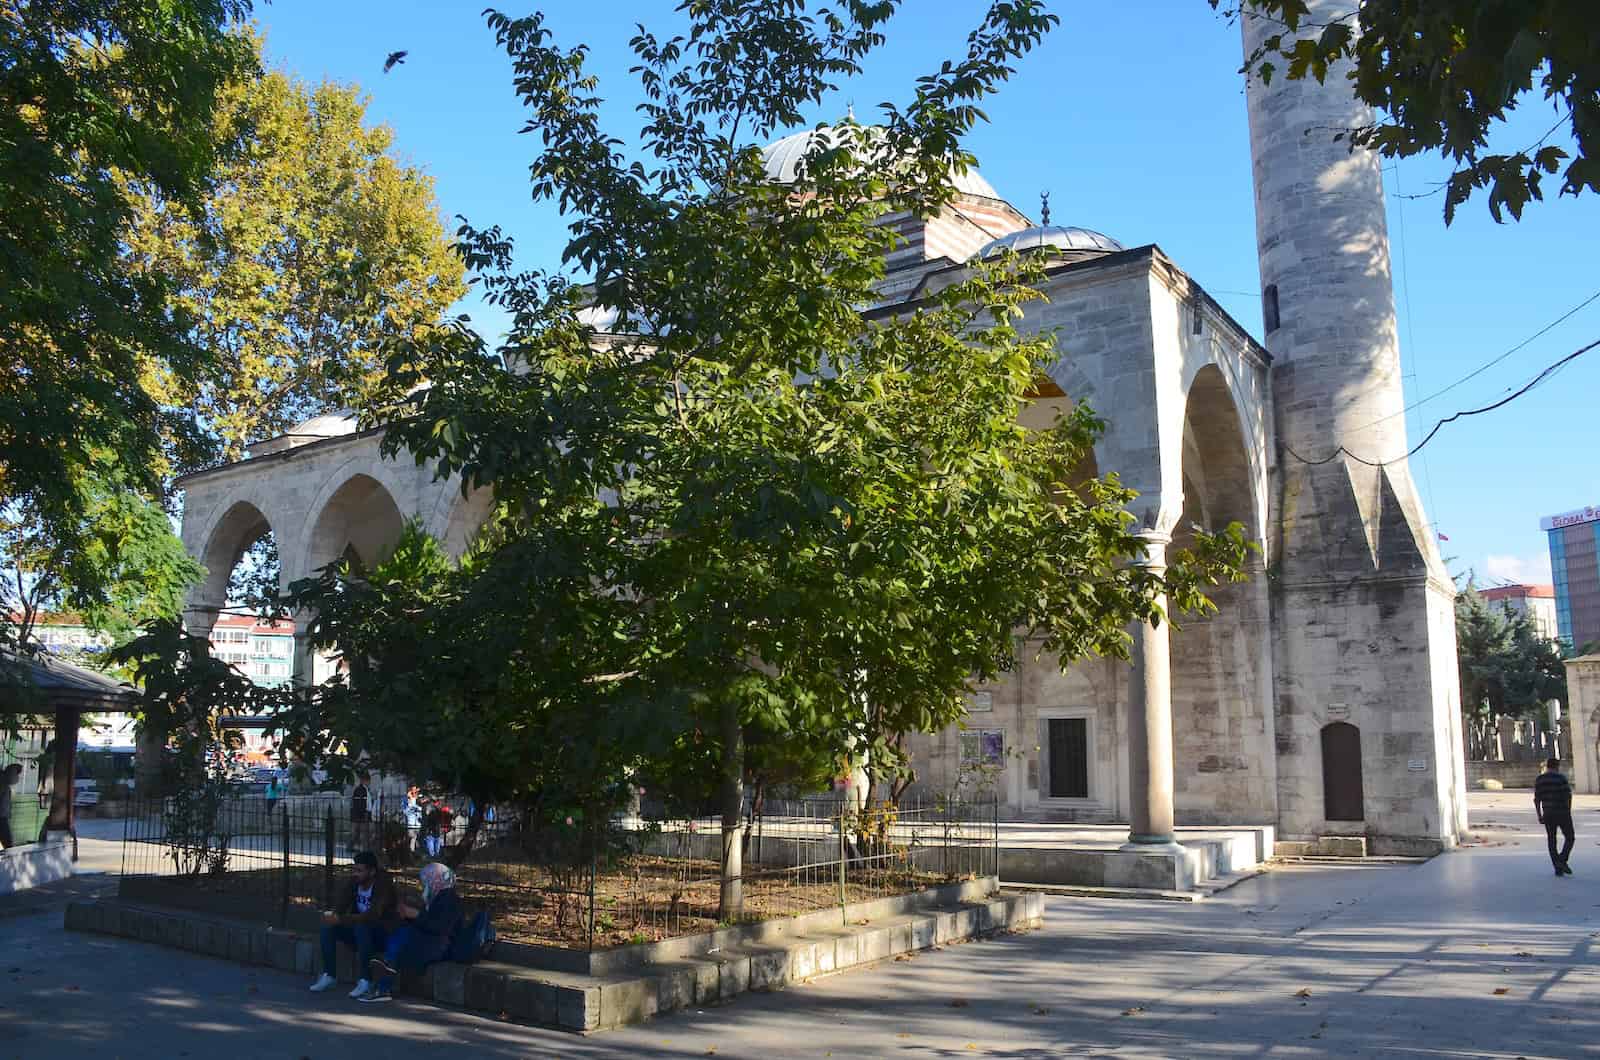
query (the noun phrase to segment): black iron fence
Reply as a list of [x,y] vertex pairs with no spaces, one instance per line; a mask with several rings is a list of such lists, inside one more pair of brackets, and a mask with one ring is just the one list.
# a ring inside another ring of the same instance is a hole
[[[463,899],[491,910],[502,939],[592,949],[699,933],[728,922],[723,913],[723,834],[720,819],[673,814],[659,807],[597,820],[486,807],[471,847],[455,872]],[[335,904],[340,881],[355,852],[369,848],[400,878],[425,860],[459,854],[472,812],[467,800],[436,799],[425,808],[373,797],[364,816],[352,811],[349,796],[317,795],[280,798],[212,792],[131,802],[125,822],[123,873],[246,915],[284,923],[314,923],[316,913]],[[997,801],[993,798],[907,798],[898,805],[861,806],[837,796],[765,802],[761,813],[747,816],[735,837],[741,869],[732,879],[744,921],[779,918],[917,891],[936,884],[997,875]]]

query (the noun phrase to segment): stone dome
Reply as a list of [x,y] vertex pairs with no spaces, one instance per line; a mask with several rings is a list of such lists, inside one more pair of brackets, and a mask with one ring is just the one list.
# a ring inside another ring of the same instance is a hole
[[358,426],[355,415],[347,410],[340,410],[308,419],[287,432],[290,436],[335,437],[356,433]]
[[[804,130],[784,137],[766,146],[762,151],[763,162],[768,179],[778,184],[791,184],[795,182],[799,165],[819,140],[831,145],[836,137],[831,127],[825,126],[818,129]],[[999,200],[1001,196],[974,167],[969,167],[965,173],[952,173],[952,182],[957,193]],[[868,126],[869,136],[880,127]]]
[[989,258],[1008,251],[1022,252],[1045,247],[1054,247],[1067,252],[1095,254],[1118,252],[1127,249],[1116,240],[1096,231],[1079,227],[1051,225],[1038,225],[1011,233],[993,240],[985,245],[975,254],[974,258]]

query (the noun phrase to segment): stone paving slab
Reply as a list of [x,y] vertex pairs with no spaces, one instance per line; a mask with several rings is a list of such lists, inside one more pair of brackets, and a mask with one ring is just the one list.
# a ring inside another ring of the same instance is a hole
[[7,1057],[272,1060],[341,1057],[436,1060],[440,1053],[493,1060],[559,1057],[563,1060],[705,1060],[706,1056],[783,1060],[988,1057],[992,1060],[1050,1060],[1066,1057],[1441,1060],[1447,1057],[1569,1057],[1594,1055],[1600,1039],[1600,896],[1600,796],[1578,796],[1576,878],[1554,879],[1527,793],[1472,793],[1473,823],[1492,839],[1413,866],[1352,862],[1291,865],[1269,871],[1205,902],[1185,904],[1049,897],[1041,929],[991,942],[938,948],[877,966],[871,973],[823,976],[779,992],[754,990],[731,1005],[689,1006],[640,1024],[586,1036],[429,1003],[358,1005],[337,992],[309,994],[309,978],[96,933],[62,931],[63,895],[52,908],[0,920],[8,961],[0,966],[0,1037]]

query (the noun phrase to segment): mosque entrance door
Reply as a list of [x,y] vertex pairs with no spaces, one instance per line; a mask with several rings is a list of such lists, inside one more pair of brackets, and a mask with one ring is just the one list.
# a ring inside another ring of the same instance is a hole
[[1321,733],[1324,792],[1324,818],[1331,821],[1364,821],[1364,805],[1360,733],[1357,727],[1345,722],[1335,722],[1325,726]]
[[1047,720],[1048,746],[1048,796],[1052,798],[1087,798],[1089,794],[1088,771],[1088,720],[1082,717],[1069,718],[1052,718]]

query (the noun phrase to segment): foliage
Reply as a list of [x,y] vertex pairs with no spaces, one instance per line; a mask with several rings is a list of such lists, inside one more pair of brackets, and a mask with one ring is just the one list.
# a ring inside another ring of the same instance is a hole
[[[897,732],[934,730],[958,719],[968,686],[1012,665],[1019,626],[1068,663],[1088,654],[1126,654],[1129,621],[1162,620],[1161,593],[1179,610],[1203,607],[1202,584],[1235,571],[1243,548],[1237,527],[1176,556],[1165,576],[1127,560],[1142,553],[1116,478],[1079,480],[1100,421],[1080,405],[1050,431],[1021,429],[1016,412],[1055,356],[1052,336],[1022,337],[1016,327],[1040,265],[1014,259],[980,270],[897,314],[863,314],[897,235],[881,221],[896,210],[931,215],[950,200],[950,173],[971,163],[959,140],[982,115],[978,107],[1056,20],[1035,3],[996,3],[972,35],[967,56],[920,80],[907,107],[884,104],[881,126],[837,125],[817,141],[795,186],[769,184],[755,142],[795,124],[837,78],[856,74],[896,5],[853,3],[815,15],[747,0],[693,2],[688,36],[663,41],[642,30],[633,43],[646,93],[643,162],[629,162],[599,127],[597,85],[584,69],[586,50],[554,47],[540,18],[488,17],[510,57],[541,148],[531,167],[535,197],[557,199],[572,220],[566,260],[596,278],[581,290],[559,276],[514,271],[511,244],[495,229],[459,233],[488,299],[513,314],[512,332],[496,352],[463,320],[391,343],[386,447],[496,491],[494,535],[467,563],[451,570],[412,535],[372,577],[337,568],[293,603],[320,612],[315,638],[340,650],[349,673],[324,692],[321,718],[366,721],[349,752],[452,763],[464,786],[513,784],[483,799],[576,784],[583,804],[638,766],[677,791],[719,785],[726,833],[738,826],[747,739],[784,743],[800,764],[870,758],[892,773]],[[615,315],[604,336],[586,323],[587,305]]]
[[[212,140],[224,152],[199,211],[175,209],[160,186],[139,179],[130,182],[136,205],[126,244],[137,275],[170,281],[172,311],[192,324],[191,339],[213,356],[206,373],[186,375],[151,366],[152,383],[165,402],[194,410],[230,461],[242,458],[246,444],[283,433],[298,422],[332,409],[365,407],[382,364],[377,337],[431,324],[464,292],[461,261],[452,251],[434,201],[431,178],[394,158],[392,130],[367,124],[360,89],[325,81],[312,87],[276,71],[229,82],[222,90],[210,125]],[[245,34],[241,39],[259,56],[261,40]]]
[[0,238],[0,497],[27,499],[30,520],[72,551],[87,524],[87,481],[113,459],[119,483],[148,496],[158,496],[162,437],[183,435],[181,412],[161,405],[143,386],[142,357],[160,356],[175,380],[191,379],[205,367],[206,354],[190,340],[184,319],[171,315],[164,278],[131,270],[121,252],[131,205],[122,188],[125,176],[143,181],[180,209],[197,203],[213,161],[211,111],[221,86],[246,74],[254,60],[247,46],[225,28],[249,12],[248,0],[84,0],[0,5]]
[[[1323,21],[1313,17],[1309,0],[1240,0],[1239,9],[1282,25],[1247,62],[1246,68],[1267,80],[1279,72],[1293,80],[1311,76],[1320,81],[1341,60],[1352,63],[1348,77],[1357,96],[1383,115],[1369,125],[1340,132],[1355,146],[1370,147],[1389,159],[1438,150],[1456,167],[1445,189],[1444,214],[1446,224],[1477,189],[1489,189],[1487,206],[1496,221],[1519,217],[1528,201],[1542,199],[1544,177],[1561,173],[1560,194],[1600,191],[1600,38],[1594,33],[1594,7],[1588,0],[1532,0],[1520,4],[1497,0],[1361,0],[1348,15]],[[1553,125],[1541,141],[1507,150],[1491,146],[1491,134],[1530,96],[1550,103]],[[1570,133],[1576,153],[1546,142],[1563,127]],[[1215,9],[1225,0],[1208,0]]]
[[[723,817],[723,917],[738,917],[743,786],[754,767],[801,780],[867,757],[884,776],[901,769],[897,735],[956,722],[970,686],[1011,666],[1021,630],[1068,664],[1088,654],[1127,655],[1130,623],[1206,607],[1202,586],[1237,573],[1244,546],[1237,525],[1172,556],[1166,571],[1130,561],[1144,552],[1118,481],[1081,474],[1101,422],[1080,405],[1049,430],[1024,430],[1016,416],[1055,357],[1054,339],[1017,330],[1042,264],[1013,258],[981,268],[897,312],[867,312],[897,237],[890,214],[932,215],[949,204],[952,172],[972,163],[959,144],[989,96],[1055,21],[1037,2],[997,2],[970,38],[967,56],[920,80],[907,106],[884,105],[881,126],[837,125],[816,140],[795,186],[769,184],[754,145],[793,125],[839,78],[858,74],[896,4],[852,2],[814,14],[757,0],[690,0],[688,36],[662,41],[642,30],[633,43],[646,93],[643,162],[630,162],[598,125],[596,83],[584,70],[586,50],[555,48],[540,18],[487,17],[509,55],[541,149],[531,167],[535,197],[557,199],[572,220],[566,260],[595,279],[581,289],[561,275],[517,272],[499,230],[461,229],[461,246],[489,301],[512,314],[511,332],[496,350],[464,320],[392,330],[383,343],[389,372],[372,401],[388,427],[385,448],[495,493],[495,518],[474,550],[456,563],[414,525],[371,571],[340,562],[293,588],[285,606],[312,615],[311,645],[338,654],[339,672],[320,687],[276,702],[289,751],[339,770],[359,760],[452,787],[482,805],[534,807],[537,821],[603,821],[625,802],[630,777],[682,796],[717,789]],[[171,644],[150,644],[157,695],[201,709],[227,682],[183,664]],[[615,318],[604,335],[591,326],[597,309]]]
[[177,783],[171,795],[163,798],[161,807],[164,844],[168,856],[172,858],[176,874],[188,876],[219,876],[227,872],[232,835],[225,828],[226,815],[223,811],[230,796],[226,785],[212,775],[197,778],[195,783]]
[[130,670],[140,691],[140,727],[169,736],[176,746],[174,789],[189,789],[200,794],[218,776],[207,764],[225,757],[234,745],[221,722],[225,716],[286,714],[304,693],[291,686],[269,687],[256,685],[243,672],[212,653],[209,639],[187,634],[178,618],[162,618],[147,624],[138,636],[110,652],[111,663]]
[[5,574],[0,589],[0,603],[11,617],[6,631],[26,650],[36,622],[45,613],[66,611],[78,614],[87,627],[110,634],[114,643],[128,640],[141,625],[159,618],[178,618],[186,591],[202,574],[171,530],[166,513],[117,475],[115,465],[79,476],[71,502],[61,511],[79,513],[66,527],[42,511],[50,503],[35,492],[14,498],[0,512],[0,570]]
[[1456,598],[1456,617],[1458,656],[1463,713],[1467,721],[1475,758],[1486,758],[1498,718],[1503,715],[1521,718],[1542,717],[1546,702],[1556,699],[1565,707],[1569,699],[1560,645],[1539,633],[1528,614],[1486,602],[1470,583]]
[[[518,807],[522,819],[548,825],[568,818],[605,817],[625,805],[628,793],[622,779],[636,762],[641,741],[613,715],[595,712],[583,693],[586,661],[578,654],[585,641],[557,625],[534,638],[515,597],[519,584],[483,577],[477,552],[458,565],[447,558],[438,543],[413,523],[405,528],[391,555],[366,572],[341,561],[295,587],[288,606],[316,613],[307,633],[313,648],[337,655],[340,665],[335,676],[279,718],[288,750],[302,758],[323,762],[334,776],[349,775],[358,761],[470,796],[476,811],[451,860],[465,860],[476,840],[483,806]],[[558,700],[552,690],[570,681],[573,693]],[[646,727],[645,703],[630,724]]]

